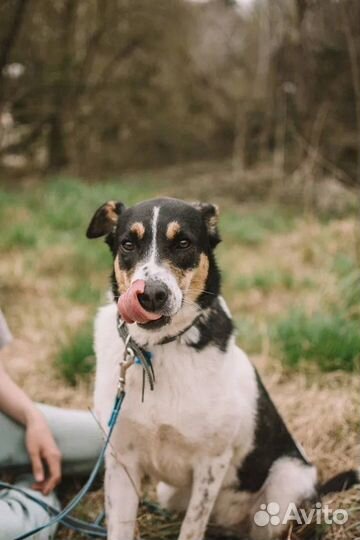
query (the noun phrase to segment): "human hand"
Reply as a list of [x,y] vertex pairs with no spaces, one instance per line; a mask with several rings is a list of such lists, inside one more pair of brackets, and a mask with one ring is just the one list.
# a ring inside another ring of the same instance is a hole
[[32,487],[46,495],[52,491],[59,483],[61,479],[61,454],[45,419],[39,411],[26,422],[26,445],[32,464],[33,474],[36,482]]

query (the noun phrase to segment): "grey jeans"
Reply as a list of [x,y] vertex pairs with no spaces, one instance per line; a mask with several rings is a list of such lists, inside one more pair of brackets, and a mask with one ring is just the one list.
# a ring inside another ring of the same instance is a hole
[[[102,435],[100,429],[89,411],[67,410],[39,404],[39,407],[45,416],[62,454],[63,469],[63,475],[82,474],[87,475],[92,468],[100,452],[102,445]],[[35,503],[28,500],[25,496],[12,491],[0,491],[0,540],[12,540],[22,533],[47,522],[49,518],[48,514]],[[0,413],[0,472],[6,470],[31,471],[30,461],[25,447],[24,428],[4,415]],[[18,478],[14,485],[28,490],[36,496],[41,498],[50,505],[60,508],[55,492],[46,497],[30,489],[33,479],[31,474],[27,474]],[[30,537],[34,540],[48,540],[55,537],[56,526]]]

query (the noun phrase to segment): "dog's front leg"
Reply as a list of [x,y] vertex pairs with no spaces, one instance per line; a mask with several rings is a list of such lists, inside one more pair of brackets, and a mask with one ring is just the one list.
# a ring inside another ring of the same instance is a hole
[[207,526],[210,515],[220,489],[230,461],[232,456],[232,449],[227,449],[224,453],[217,457],[211,457],[207,458],[201,457],[198,464],[194,467],[192,488],[190,500],[182,526],[178,540],[202,540]]
[[110,451],[106,458],[105,483],[105,505],[107,521],[107,540],[133,540],[135,532],[135,528],[141,484],[141,479],[140,470],[134,457],[121,456],[121,464]]

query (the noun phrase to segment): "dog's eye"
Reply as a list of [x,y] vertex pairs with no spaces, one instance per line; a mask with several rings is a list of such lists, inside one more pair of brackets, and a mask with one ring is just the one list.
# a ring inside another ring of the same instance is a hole
[[191,242],[187,239],[182,239],[178,241],[177,246],[180,249],[186,249],[190,247],[191,246]]
[[134,242],[133,242],[129,240],[124,240],[123,242],[122,240],[121,246],[123,250],[129,252],[134,250],[135,246]]

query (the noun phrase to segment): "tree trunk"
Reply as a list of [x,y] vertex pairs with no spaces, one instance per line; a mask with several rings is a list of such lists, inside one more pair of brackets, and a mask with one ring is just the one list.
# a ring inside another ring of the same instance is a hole
[[24,19],[25,11],[29,0],[18,0],[18,1],[15,7],[15,11],[14,16],[9,26],[9,30],[6,36],[1,42],[0,47],[0,112],[3,104],[2,102],[4,97],[4,86],[1,80],[3,70],[9,61],[10,59],[11,53],[20,30]]
[[65,136],[63,124],[60,115],[55,112],[49,119],[48,148],[48,167],[49,171],[58,171],[65,167],[68,163],[67,154],[65,144]]

